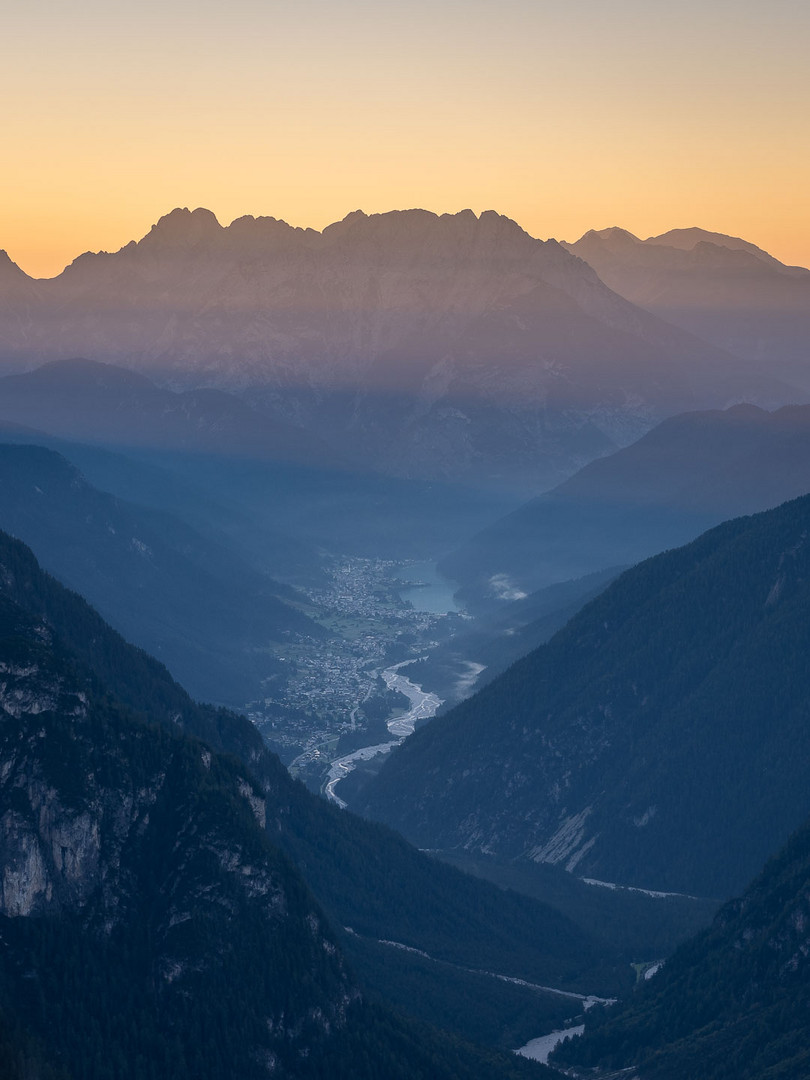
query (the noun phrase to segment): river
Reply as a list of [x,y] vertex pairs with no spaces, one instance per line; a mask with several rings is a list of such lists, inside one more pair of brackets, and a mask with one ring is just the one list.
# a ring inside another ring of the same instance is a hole
[[386,723],[389,731],[396,741],[364,747],[350,754],[334,760],[331,764],[323,791],[327,798],[342,808],[348,804],[335,793],[335,787],[355,768],[357,763],[389,752],[414,731],[417,721],[433,717],[443,701],[433,693],[424,691],[416,684],[400,673],[400,669],[415,661],[407,660],[391,666],[380,673],[388,689],[398,691],[409,699],[410,707],[406,713],[395,717]]
[[567,1039],[579,1036],[584,1032],[584,1024],[566,1029],[554,1031],[546,1035],[533,1039],[514,1052],[519,1055],[548,1065],[548,1058],[551,1052],[562,1042]]

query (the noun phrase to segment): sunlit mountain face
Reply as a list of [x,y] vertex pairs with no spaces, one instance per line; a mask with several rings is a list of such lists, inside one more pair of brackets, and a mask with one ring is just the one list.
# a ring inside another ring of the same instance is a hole
[[[723,405],[742,398],[773,405],[795,395],[776,371],[765,372],[650,315],[606,287],[592,268],[553,241],[534,240],[514,222],[496,213],[441,215],[415,210],[368,216],[358,212],[321,231],[295,229],[271,218],[241,218],[224,228],[208,210],[178,210],[164,216],[146,237],[112,254],[84,254],[55,279],[34,282],[8,263],[0,287],[0,321],[6,370],[29,368],[50,360],[81,357],[136,369],[172,390],[211,387],[237,394],[266,417],[325,443],[323,453],[399,475],[450,478],[538,490],[591,459],[631,440],[663,416],[692,407]],[[292,432],[284,438],[298,452]]]
[[808,391],[807,355],[810,342],[810,271],[802,267],[785,265],[757,246],[740,238],[696,228],[675,229],[643,241],[625,230],[614,228],[588,232],[576,243],[563,246],[587,261],[610,287],[639,306],[717,346],[759,363],[764,371],[776,372]]

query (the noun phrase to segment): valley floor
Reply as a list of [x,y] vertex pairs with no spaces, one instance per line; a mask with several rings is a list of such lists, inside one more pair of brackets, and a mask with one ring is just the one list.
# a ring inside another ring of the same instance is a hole
[[[440,585],[431,566],[357,557],[335,560],[329,569],[326,586],[302,590],[329,636],[323,639],[293,637],[271,657],[274,673],[265,680],[265,697],[246,703],[245,712],[293,773],[315,788],[329,787],[329,796],[345,773],[331,771],[342,761],[347,765],[372,755],[369,748],[404,738],[420,720],[431,718],[443,702],[399,673],[401,665],[424,656],[467,624],[470,616],[455,610],[450,583]],[[468,678],[470,686],[478,672],[474,668]],[[403,695],[398,701],[391,692]]]

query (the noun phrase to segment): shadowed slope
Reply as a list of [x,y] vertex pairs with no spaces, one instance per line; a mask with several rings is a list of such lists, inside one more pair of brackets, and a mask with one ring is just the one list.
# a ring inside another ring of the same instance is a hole
[[429,723],[394,751],[377,778],[361,793],[358,808],[395,826],[421,846],[482,852],[561,865],[584,876],[654,889],[719,896],[731,894],[810,811],[804,769],[810,745],[805,719],[810,702],[810,677],[805,660],[810,641],[806,614],[810,596],[810,496],[761,514],[723,524],[687,546],[650,559],[622,575],[553,638],[450,713]]

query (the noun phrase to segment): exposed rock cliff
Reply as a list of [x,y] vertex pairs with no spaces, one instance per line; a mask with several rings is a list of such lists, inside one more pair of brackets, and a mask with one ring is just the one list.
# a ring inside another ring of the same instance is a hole
[[[378,926],[401,930],[387,914],[392,886],[402,898],[401,880],[410,871],[425,904],[404,912],[407,932],[433,933],[439,949],[446,947],[434,921],[437,910],[457,941],[456,912],[473,942],[501,955],[503,927],[514,923],[518,940],[534,930],[529,962],[574,966],[570,978],[595,959],[566,919],[520,897],[506,901],[502,919],[500,892],[431,863],[400,840],[338,814],[294,783],[245,718],[194,703],[157,662],[124,642],[86,603],[43,573],[25,546],[0,533],[0,1064],[14,1080],[44,1075],[49,1061],[74,1080],[143,1080],[170,1075],[185,1080],[278,1077],[406,1080],[415,1074],[450,1080],[523,1076],[522,1063],[421,1029],[362,999],[343,958],[342,944],[280,843],[307,848],[307,866],[327,900],[348,885],[348,895],[335,898],[338,909],[352,906],[366,934],[384,937]],[[371,886],[356,866],[367,860]],[[462,882],[459,897],[442,882]]]
[[295,1046],[305,1049],[345,1023],[347,1005],[357,997],[325,921],[285,857],[273,849],[259,820],[265,817],[264,793],[246,772],[192,740],[141,723],[103,695],[91,676],[80,671],[46,626],[31,619],[6,597],[0,595],[1,712],[0,717],[0,914],[11,921],[4,928],[12,957],[22,952],[16,921],[26,919],[32,926],[73,925],[82,940],[118,957],[121,977],[128,973],[120,951],[147,939],[145,984],[131,972],[142,1007],[151,1002],[175,1026],[189,994],[209,1012],[223,973],[251,969],[250,951],[259,941],[266,968],[257,982],[249,976],[233,994],[263,1017],[265,1036],[258,1033],[232,1053],[251,1074],[257,1059],[282,1061]]

